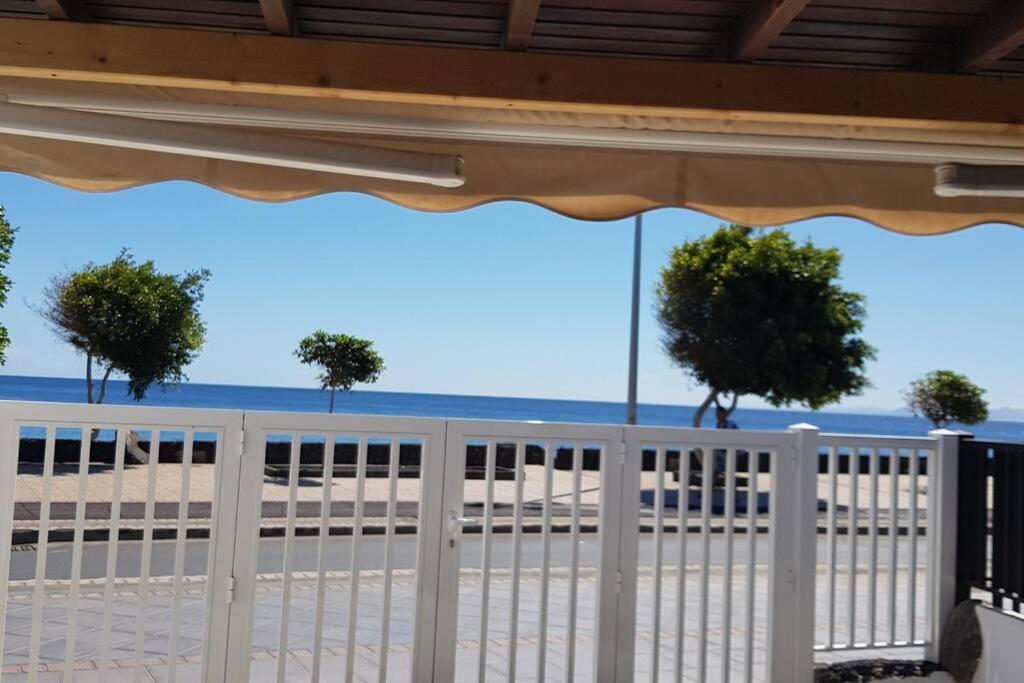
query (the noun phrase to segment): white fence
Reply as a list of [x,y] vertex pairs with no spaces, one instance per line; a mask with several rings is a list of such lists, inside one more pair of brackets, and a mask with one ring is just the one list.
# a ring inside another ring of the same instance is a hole
[[0,403],[0,538],[0,571],[11,579],[0,588],[4,680],[73,680],[87,668],[101,680],[126,674],[139,681],[147,670],[159,680],[595,680],[810,681],[816,652],[910,645],[933,647],[950,606],[956,439],[822,435],[807,425],[779,433],[20,403]]

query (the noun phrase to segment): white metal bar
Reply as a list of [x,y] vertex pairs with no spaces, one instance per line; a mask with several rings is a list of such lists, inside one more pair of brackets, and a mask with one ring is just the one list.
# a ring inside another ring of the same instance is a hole
[[600,445],[600,489],[598,526],[600,543],[599,566],[596,594],[594,665],[598,680],[613,680],[619,683],[632,683],[635,678],[639,540],[643,442],[635,438],[640,430],[633,427],[627,427],[607,436]]
[[[0,462],[0,578],[9,577],[12,551],[11,543],[17,492],[17,472],[21,441],[20,427],[15,421],[13,411],[0,405],[0,444],[8,443],[8,452],[13,455]],[[8,580],[0,580],[0,655],[5,651],[6,611],[8,588]]]
[[81,429],[78,479],[78,487],[72,557],[72,563],[70,575],[71,582],[68,611],[68,625],[65,652],[65,665],[63,675],[64,683],[70,683],[73,679],[73,667],[75,656],[77,630],[76,625],[80,590],[82,557],[84,542],[84,528],[87,500],[87,488],[91,451],[91,432],[84,424]]
[[515,471],[516,475],[515,484],[512,572],[511,581],[510,612],[508,662],[508,681],[515,681],[516,676],[518,645],[518,626],[520,591],[520,580],[522,556],[521,550],[522,542],[522,515],[525,475],[525,457],[526,443],[518,440],[515,447]]
[[[157,481],[160,447],[162,436],[161,431],[154,429],[151,433],[147,470],[148,471],[147,496],[145,506],[141,566],[136,625],[135,660],[142,660],[146,636],[145,629],[152,558],[153,531],[157,490]],[[138,683],[142,680],[143,668],[136,666],[133,673],[133,680]]]
[[357,633],[359,593],[360,581],[360,560],[359,547],[363,532],[363,526],[367,453],[368,447],[366,437],[360,437],[357,454],[357,472],[356,495],[352,536],[351,547],[352,551],[351,564],[351,583],[346,646],[346,681],[354,680],[354,670]]
[[550,570],[553,480],[556,443],[548,441],[544,446],[544,477],[542,551],[540,597],[540,609],[538,631],[537,680],[544,681],[546,676],[546,666]]
[[108,542],[104,592],[103,634],[101,640],[100,674],[102,683],[107,683],[109,676],[110,652],[116,566],[119,542],[121,502],[126,444],[127,429],[119,426],[116,431],[114,473]]
[[651,681],[658,681],[659,671],[661,628],[662,563],[663,557],[664,496],[665,461],[666,457],[664,446],[657,446],[656,451],[656,481],[654,502],[655,512],[653,579],[652,622]]
[[934,449],[929,453],[927,503],[927,540],[928,544],[926,610],[927,620],[925,656],[930,662],[939,659],[939,648],[944,639],[945,630],[955,607],[957,557],[956,553],[959,435],[951,430],[935,430],[929,433],[936,441]]
[[380,653],[378,668],[378,677],[379,683],[386,683],[387,678],[392,590],[394,551],[395,522],[397,515],[398,482],[399,478],[400,452],[400,440],[396,437],[392,437],[389,456],[388,483],[387,522],[385,545],[385,552],[384,587]]
[[834,446],[828,446],[829,487],[828,508],[828,528],[827,532],[828,552],[828,605],[827,620],[828,626],[827,647],[834,647],[836,643],[835,638],[837,607],[837,549],[838,487],[839,465],[838,449]]
[[856,645],[856,619],[857,565],[858,523],[858,482],[860,463],[860,453],[857,447],[850,447],[848,474],[849,486],[848,536],[849,558],[849,568],[847,594],[847,616],[848,644],[851,648]]
[[676,601],[676,632],[674,682],[682,683],[684,672],[686,596],[688,560],[687,556],[689,529],[690,450],[687,446],[680,446],[680,454],[678,496],[678,534],[679,550],[677,570]]
[[799,424],[790,427],[791,445],[772,455],[771,526],[772,549],[770,563],[768,606],[768,681],[810,681],[814,676],[815,600],[817,529],[817,485],[820,442],[817,429],[811,425]]
[[326,592],[327,554],[331,526],[334,465],[336,444],[334,435],[327,434],[325,438],[323,461],[321,504],[321,514],[318,544],[316,598],[314,629],[314,644],[311,676],[313,683],[319,683],[321,677],[324,619]]
[[888,597],[887,603],[888,611],[888,642],[890,646],[896,643],[896,615],[898,556],[898,538],[899,532],[898,509],[898,493],[900,460],[898,448],[892,447],[890,458],[890,490],[889,513],[889,566]]
[[722,661],[721,678],[723,683],[729,683],[731,675],[731,644],[734,566],[734,541],[736,478],[736,449],[730,447],[726,453],[725,476],[726,481],[725,502],[725,546],[723,612]]
[[916,588],[918,569],[917,562],[918,546],[918,497],[919,475],[919,453],[916,449],[911,451],[909,465],[909,498],[910,502],[908,535],[909,539],[908,576],[907,586],[908,618],[908,643],[916,643]]
[[180,624],[180,614],[181,594],[184,575],[184,568],[191,493],[191,472],[193,459],[194,431],[186,428],[183,442],[181,486],[175,543],[174,577],[172,601],[172,620],[168,659],[168,680],[175,681],[178,650],[178,640]]
[[870,492],[869,497],[869,559],[867,600],[868,604],[867,618],[868,624],[868,644],[875,644],[877,635],[877,625],[876,612],[877,608],[878,552],[879,462],[878,449],[872,448],[869,452]]
[[287,671],[292,579],[294,568],[295,542],[295,532],[297,512],[297,497],[301,455],[301,434],[295,433],[292,438],[289,454],[289,495],[288,499],[282,583],[282,591],[277,664],[277,683],[285,683]]
[[418,514],[417,534],[415,619],[413,624],[412,681],[453,680],[455,676],[456,632],[454,628],[439,630],[437,624],[457,624],[458,614],[461,537],[451,537],[446,532],[446,513],[464,508],[466,443],[459,422],[436,420],[415,420],[416,430],[405,429],[415,434],[420,441],[420,475],[417,506]]
[[745,664],[745,680],[749,683],[754,683],[754,645],[756,632],[755,627],[756,570],[757,548],[757,518],[759,510],[758,479],[760,471],[760,456],[758,452],[750,452],[748,463],[747,533],[747,575],[746,598],[746,628],[744,660]]
[[570,552],[571,558],[568,606],[566,673],[566,682],[572,682],[575,677],[576,638],[577,629],[579,558],[582,466],[583,454],[581,446],[577,444],[573,444],[572,506],[571,511],[572,522],[570,537],[571,548]]
[[479,640],[480,646],[478,660],[478,680],[486,680],[487,676],[486,662],[488,653],[489,633],[489,606],[492,545],[493,536],[494,498],[494,486],[496,463],[496,445],[494,441],[488,441],[486,445],[485,466],[485,494],[481,565],[481,605],[479,622]]
[[43,606],[45,599],[45,592],[51,493],[53,475],[56,426],[49,426],[46,431],[42,488],[40,500],[40,509],[33,596],[32,619],[28,667],[29,667],[29,682],[34,683],[38,677],[39,659],[43,618]]
[[705,448],[701,458],[702,497],[701,504],[701,534],[702,552],[700,572],[700,579],[701,587],[699,609],[699,626],[698,679],[699,683],[706,683],[707,677],[709,595],[710,537],[711,533],[710,522],[712,503],[714,471],[714,450]]

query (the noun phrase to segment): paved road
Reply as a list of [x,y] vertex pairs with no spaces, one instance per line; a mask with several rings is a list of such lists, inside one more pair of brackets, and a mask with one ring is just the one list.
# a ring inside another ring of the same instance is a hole
[[[284,538],[263,538],[259,544],[258,570],[262,573],[279,573],[283,568]],[[142,555],[142,542],[126,541],[118,545],[117,577],[139,577]],[[47,561],[47,579],[69,579],[72,559],[72,544],[50,544]],[[82,578],[101,578],[106,575],[107,543],[85,543],[82,564]],[[384,565],[385,538],[381,536],[368,536],[360,540],[361,569],[382,569]],[[331,537],[327,555],[328,569],[344,571],[350,569],[352,540],[349,536]],[[300,537],[295,540],[295,571],[313,571],[317,570],[318,538]],[[174,541],[153,541],[152,576],[173,575],[175,546]],[[416,551],[416,536],[398,534],[395,538],[394,565],[396,569],[415,569]],[[207,540],[192,540],[187,543],[185,570],[186,575],[205,575],[208,545]],[[11,580],[33,579],[37,552],[27,549],[12,552]],[[542,558],[542,535],[525,533],[522,537],[522,566],[539,568]],[[513,544],[511,534],[494,536],[492,551],[492,565],[497,568],[511,567]],[[480,567],[482,537],[472,533],[463,538],[461,565],[466,568]],[[580,563],[582,567],[595,567],[599,554],[599,538],[596,533],[581,534]],[[569,534],[557,534],[552,537],[551,566],[570,566]],[[713,565],[724,564],[726,546],[724,534],[713,534],[710,540],[710,558]],[[642,534],[638,559],[640,566],[651,565],[654,554],[653,534]],[[674,565],[679,552],[675,533],[665,535],[663,551],[666,565]],[[687,564],[700,564],[703,560],[703,549],[698,536],[692,533],[689,538]],[[747,536],[736,535],[734,560],[738,565],[747,562]],[[849,539],[840,536],[837,546],[837,560],[840,566],[849,562]],[[757,562],[763,564],[767,562],[769,536],[760,534],[757,539]],[[869,556],[870,540],[866,537],[858,537],[858,563],[866,564]],[[899,537],[897,554],[900,565],[905,564],[910,545],[908,537]],[[883,567],[888,561],[889,541],[881,536],[878,540],[878,558]],[[827,544],[824,536],[819,536],[818,564],[827,564]],[[919,563],[925,559],[925,540],[918,541]]]

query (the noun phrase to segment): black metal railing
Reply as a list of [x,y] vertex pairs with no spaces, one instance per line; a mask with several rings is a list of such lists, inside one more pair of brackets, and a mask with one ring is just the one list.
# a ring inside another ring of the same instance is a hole
[[957,602],[977,595],[977,591],[984,592],[987,603],[1021,612],[1024,599],[1024,443],[964,440],[960,444],[958,487],[957,544]]

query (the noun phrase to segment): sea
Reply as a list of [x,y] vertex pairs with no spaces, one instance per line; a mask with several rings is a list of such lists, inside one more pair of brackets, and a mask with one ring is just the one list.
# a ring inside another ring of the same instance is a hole
[[[334,412],[352,414],[609,424],[623,424],[626,414],[626,403],[616,402],[352,390],[338,393]],[[151,389],[140,404],[152,406],[308,412],[327,412],[328,393],[314,388],[300,388],[184,383],[175,387]],[[857,414],[848,412],[745,408],[742,403],[732,416],[741,429],[780,430],[797,423],[811,423],[826,432],[857,434],[925,435],[931,426],[926,420],[903,414]],[[79,403],[86,399],[83,379],[0,375],[0,400],[10,400]],[[690,426],[694,407],[689,405],[639,404],[638,422],[645,425],[666,426]],[[960,427],[980,439],[1024,440],[1024,422],[990,421],[979,425]],[[126,381],[110,380],[106,403],[129,405],[135,403],[128,394]],[[710,415],[704,421],[710,425]]]

